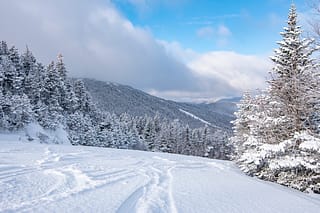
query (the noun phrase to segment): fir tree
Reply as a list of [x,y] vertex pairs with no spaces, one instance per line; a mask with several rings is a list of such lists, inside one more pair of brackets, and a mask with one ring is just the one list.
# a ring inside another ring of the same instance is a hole
[[45,114],[46,118],[42,118],[48,122],[45,126],[47,128],[54,129],[58,127],[58,126],[62,121],[62,109],[59,103],[59,101],[61,97],[59,83],[60,85],[60,79],[54,65],[54,62],[51,62],[48,66],[47,68],[44,87],[41,96],[41,100],[46,106],[46,112]]
[[13,94],[17,94],[22,95],[23,89],[23,81],[25,78],[25,74],[23,73],[20,58],[20,56],[17,49],[14,46],[9,49],[8,56],[11,62],[11,64],[14,68],[12,75],[12,89]]
[[146,144],[149,151],[155,151],[155,126],[153,121],[152,118],[148,118],[144,129],[144,134],[143,136]]
[[56,69],[59,75],[62,82],[66,82],[67,78],[67,71],[65,65],[63,61],[63,57],[62,54],[59,54],[57,57]]
[[302,31],[300,26],[297,25],[297,15],[295,5],[292,5],[288,17],[288,25],[281,34],[283,38],[282,41],[278,42],[280,47],[275,51],[275,55],[271,58],[275,65],[272,74],[272,78],[269,82],[271,86],[269,92],[272,100],[277,101],[281,106],[281,111],[291,122],[287,125],[286,130],[289,137],[293,136],[295,132],[305,130],[310,127],[310,121],[316,106],[318,109],[319,101],[318,93],[319,89],[319,75],[316,71],[317,65],[311,56],[316,49],[310,47],[314,40],[302,39],[301,36]]
[[0,44],[0,55],[8,55],[9,54],[8,47],[7,43],[5,41],[1,41]]
[[235,112],[236,119],[232,122],[233,124],[233,131],[234,135],[231,139],[234,144],[236,148],[237,153],[241,152],[242,146],[243,148],[243,143],[246,142],[250,134],[250,126],[252,126],[253,102],[253,99],[250,94],[250,93],[246,92],[243,96],[240,102],[237,106],[239,111]]
[[3,73],[0,75],[4,76],[2,78],[2,91],[4,95],[10,95],[15,94],[15,86],[14,84],[17,79],[16,76],[16,70],[12,63],[8,57],[8,55],[2,55],[1,58],[1,66],[0,71]]
[[36,92],[36,94],[39,90],[39,88],[35,88],[35,86],[39,86],[40,85],[35,83],[41,83],[36,81],[36,60],[29,48],[27,47],[25,52],[21,57],[22,72],[24,73],[23,85],[24,93],[28,95],[29,98],[33,99],[33,97],[30,97],[35,95],[32,93]]
[[78,108],[81,112],[85,113],[89,113],[93,111],[94,109],[93,102],[92,104],[91,98],[89,94],[86,89],[82,80],[76,80],[74,84],[74,92],[78,101]]
[[10,111],[8,116],[10,125],[10,130],[18,130],[22,128],[27,124],[33,121],[34,116],[33,114],[32,107],[28,98],[26,95],[18,96],[19,95],[15,95],[11,97],[10,104]]

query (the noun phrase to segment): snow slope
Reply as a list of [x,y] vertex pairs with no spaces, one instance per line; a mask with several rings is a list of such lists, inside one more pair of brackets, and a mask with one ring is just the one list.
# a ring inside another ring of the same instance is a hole
[[0,148],[0,212],[142,212],[199,212],[203,213],[208,212],[273,212],[319,212],[320,206],[320,197],[316,195],[309,195],[285,187],[251,178],[241,173],[232,162],[176,155],[90,147],[28,143],[2,140]]
[[181,109],[178,110],[193,118],[200,121],[201,122],[206,125],[207,125],[211,126],[212,125],[208,122],[194,115],[193,114]]

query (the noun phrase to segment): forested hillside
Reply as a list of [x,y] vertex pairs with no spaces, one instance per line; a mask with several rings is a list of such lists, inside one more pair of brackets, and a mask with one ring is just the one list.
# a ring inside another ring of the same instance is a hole
[[[136,116],[129,113],[116,113],[111,110],[102,110],[95,105],[82,80],[72,80],[68,78],[66,66],[63,61],[63,57],[59,55],[56,62],[51,62],[47,67],[39,63],[28,48],[21,56],[15,47],[10,47],[2,40],[0,48],[0,94],[1,108],[0,127],[2,131],[19,131],[27,129],[29,125],[40,126],[41,131],[32,134],[26,133],[30,140],[38,139],[43,143],[60,143],[59,137],[52,136],[48,133],[56,132],[53,136],[64,132],[71,144],[129,149],[135,149],[175,153],[225,159],[229,158],[231,147],[227,142],[228,133],[220,128],[212,128],[211,124],[197,128],[191,127],[177,119],[168,119],[159,115],[158,108],[154,108],[154,114]],[[131,112],[130,106],[134,109],[134,104],[126,104],[127,108],[125,112]],[[106,99],[100,102],[115,101]],[[130,101],[125,98],[120,101]]]
[[[203,127],[209,123],[209,126],[214,127],[227,132],[231,132],[231,121],[234,120],[234,112],[236,109],[237,100],[223,100],[209,104],[205,103],[198,104],[196,103],[181,103],[167,100],[156,97],[131,87],[115,83],[98,81],[93,79],[82,79],[98,108],[104,111],[111,112],[120,115],[124,113],[127,113],[132,116],[136,116],[140,117],[145,115],[153,117],[157,114],[162,117],[171,121],[178,119],[181,123],[186,124],[193,128]],[[185,111],[201,119],[202,120],[196,119],[182,111]],[[200,121],[205,120],[206,122]]]

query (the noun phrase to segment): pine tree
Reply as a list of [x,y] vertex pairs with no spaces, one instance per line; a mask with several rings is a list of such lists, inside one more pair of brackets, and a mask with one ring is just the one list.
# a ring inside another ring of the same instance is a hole
[[25,77],[23,79],[22,84],[24,92],[24,93],[28,95],[32,102],[35,102],[35,100],[33,100],[35,95],[34,93],[38,93],[40,89],[41,88],[37,88],[40,86],[40,81],[36,81],[37,73],[36,60],[29,48],[27,47],[25,52],[21,57],[22,72],[23,72]]
[[54,62],[52,62],[48,65],[46,74],[44,87],[41,96],[41,101],[46,105],[47,109],[45,110],[48,112],[43,114],[47,117],[43,119],[49,122],[45,125],[46,128],[55,129],[63,122],[62,113],[62,109],[60,105],[59,104],[60,96],[61,98],[59,83],[60,85],[60,79],[54,65]]
[[2,91],[4,95],[11,95],[15,93],[15,88],[14,83],[17,78],[16,77],[16,70],[15,68],[10,60],[7,55],[2,55],[1,58],[1,67],[0,69],[2,73],[1,75],[3,76],[2,79]]
[[2,64],[2,58],[0,55],[0,86],[1,94],[3,95],[2,93],[4,92],[4,88],[5,76],[5,68]]
[[231,140],[235,147],[235,156],[233,157],[239,157],[243,152],[245,148],[244,144],[248,139],[251,133],[251,127],[252,129],[254,118],[253,120],[254,112],[254,103],[253,105],[254,100],[251,96],[249,92],[245,92],[241,100],[237,105],[238,109],[235,113],[236,118],[233,122],[232,120],[233,128],[233,137],[231,137]]
[[10,130],[18,130],[23,128],[27,124],[33,121],[34,115],[32,109],[32,107],[28,98],[26,95],[18,96],[20,95],[14,95],[11,97],[10,104],[10,111],[8,116],[10,125]]
[[59,75],[62,82],[66,82],[67,78],[67,71],[65,65],[63,61],[63,57],[62,54],[59,54],[57,57],[56,69]]
[[9,53],[8,46],[6,42],[5,41],[1,41],[0,44],[0,56],[3,55],[8,55]]
[[169,142],[169,138],[168,136],[170,135],[169,131],[169,127],[167,122],[163,122],[161,125],[161,130],[157,136],[156,140],[155,141],[156,147],[159,151],[164,152],[171,152],[171,147],[172,147],[170,143]]
[[191,132],[189,126],[185,126],[187,127],[183,128],[182,137],[182,144],[183,142],[182,149],[182,154],[189,155],[191,155],[192,150],[191,137]]
[[20,73],[22,67],[21,66],[20,60],[20,56],[18,52],[17,47],[16,49],[13,45],[8,51],[8,54],[9,58],[11,61],[14,67],[15,67],[17,72]]
[[89,113],[95,110],[89,94],[86,89],[82,80],[76,80],[74,84],[74,92],[78,101],[78,106],[80,111],[84,113]]
[[21,63],[23,71],[24,71],[26,76],[27,76],[33,71],[34,67],[36,64],[36,60],[31,51],[29,49],[27,45],[26,50],[22,56],[21,57]]
[[28,76],[27,77],[25,82],[30,86],[26,87],[25,93],[27,94],[32,104],[34,105],[38,104],[39,101],[43,101],[42,96],[43,95],[44,95],[45,88],[44,84],[45,85],[46,74],[44,66],[40,63],[36,63],[34,69],[31,69]]
[[67,119],[67,124],[69,132],[69,140],[70,140],[72,144],[76,145],[97,146],[100,144],[98,140],[99,139],[97,133],[95,126],[92,124],[91,119],[89,116],[79,111],[77,111],[74,113],[69,115]]
[[70,101],[72,102],[75,101],[75,95],[70,87],[72,86],[67,78],[67,71],[65,65],[63,61],[63,57],[60,53],[57,58],[57,63],[56,61],[55,69],[59,77],[59,92],[60,94],[59,103],[62,108],[62,109],[67,110],[72,107]]
[[289,137],[293,136],[295,132],[305,130],[310,127],[310,120],[316,107],[318,107],[319,97],[317,93],[319,90],[319,75],[316,71],[317,65],[311,56],[316,49],[310,47],[314,40],[302,39],[301,36],[302,31],[300,26],[297,25],[297,14],[295,5],[292,5],[288,17],[288,25],[281,34],[283,38],[282,41],[278,42],[280,47],[275,51],[275,55],[271,58],[275,65],[272,74],[272,79],[268,82],[271,86],[269,92],[272,100],[277,101],[281,106],[282,110],[281,110],[290,122],[286,128]]
[[[8,130],[9,128],[9,120],[10,122],[8,115],[9,117],[10,108],[10,104],[6,98],[2,93],[2,90],[0,90],[0,129],[3,130]],[[0,67],[1,69],[1,65]]]
[[20,58],[20,56],[17,49],[14,46],[9,49],[8,56],[10,60],[13,67],[14,67],[14,71],[12,74],[12,89],[13,94],[17,94],[22,95],[23,89],[23,81],[25,77],[25,74],[23,73]]
[[74,91],[74,89],[72,83],[71,84],[70,80],[66,80],[64,89],[65,87],[64,95],[62,99],[62,107],[66,113],[71,114],[75,112],[79,107],[79,101]]
[[112,137],[112,115],[109,113],[105,113],[101,114],[103,116],[102,120],[96,128],[97,136],[98,146],[105,147],[112,147],[112,142],[113,144]]
[[156,135],[154,121],[153,119],[149,117],[147,120],[144,130],[143,138],[144,138],[147,148],[150,151],[155,151],[155,133]]

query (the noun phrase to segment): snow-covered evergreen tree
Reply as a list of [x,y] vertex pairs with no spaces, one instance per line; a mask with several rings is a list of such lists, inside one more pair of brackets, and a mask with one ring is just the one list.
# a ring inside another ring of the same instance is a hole
[[305,39],[301,38],[301,29],[297,24],[297,14],[295,5],[292,5],[289,13],[287,26],[281,34],[283,38],[279,43],[279,48],[275,51],[275,55],[271,58],[275,65],[271,73],[273,78],[267,82],[271,85],[266,91],[251,98],[246,94],[241,102],[239,106],[239,110],[236,114],[237,118],[234,122],[234,137],[231,139],[237,148],[237,153],[236,158],[242,170],[251,175],[257,176],[263,179],[272,181],[304,191],[312,191],[320,194],[320,184],[319,180],[320,174],[319,153],[319,133],[317,127],[317,122],[319,119],[319,100],[320,86],[318,66],[312,58],[312,53],[317,50],[311,46],[312,40]]
[[59,54],[57,57],[56,69],[59,75],[62,82],[65,82],[67,79],[67,72],[64,62],[63,63],[63,58],[62,54]]
[[71,106],[75,100],[75,94],[72,92],[71,85],[68,79],[67,78],[67,71],[65,65],[63,61],[63,57],[60,53],[57,58],[57,61],[55,65],[55,69],[59,77],[59,91],[60,95],[59,99],[59,103],[62,109],[66,110],[66,111],[73,107]]
[[54,65],[54,62],[51,62],[48,66],[46,71],[46,75],[44,80],[45,82],[43,90],[42,89],[41,100],[44,104],[45,103],[47,109],[46,110],[47,112],[43,114],[47,117],[42,118],[48,122],[44,124],[46,128],[52,129],[56,129],[63,121],[62,110],[63,110],[59,103],[60,98],[61,100],[60,85],[60,78]]
[[8,56],[10,60],[12,65],[14,68],[14,72],[10,74],[12,74],[12,89],[13,94],[17,94],[22,95],[23,89],[23,81],[25,77],[25,75],[22,70],[20,59],[20,56],[17,49],[14,46],[9,49]]
[[6,95],[5,97],[0,89],[0,129],[3,130],[8,130],[9,128],[9,124],[10,120],[9,119],[10,109],[10,105],[11,105],[8,101]]
[[302,39],[301,36],[302,31],[300,26],[297,25],[297,14],[295,6],[292,4],[288,19],[288,25],[281,34],[283,38],[282,41],[278,42],[280,47],[275,51],[275,55],[271,58],[275,65],[272,72],[272,79],[269,81],[270,85],[270,95],[273,101],[277,101],[281,106],[282,113],[292,122],[288,122],[286,128],[287,136],[292,137],[294,133],[303,130],[309,129],[311,124],[311,118],[314,113],[316,106],[318,109],[319,103],[319,97],[318,93],[319,89],[319,74],[317,70],[318,65],[311,56],[315,50],[311,45],[314,40]]
[[6,55],[10,54],[8,53],[9,51],[8,50],[8,46],[6,42],[5,41],[1,41],[0,44],[0,55]]
[[25,76],[23,80],[23,89],[25,94],[30,98],[32,102],[36,102],[35,98],[36,99],[38,99],[40,94],[39,95],[40,90],[41,80],[37,79],[38,69],[36,62],[36,60],[29,48],[27,47],[26,51],[25,52],[21,57],[22,72],[23,72]]
[[83,112],[85,113],[89,113],[95,110],[90,96],[84,85],[83,81],[81,80],[76,80],[76,81],[74,84],[74,92],[78,101],[78,109]]
[[[16,69],[13,64],[11,60],[9,59],[8,55],[1,55],[1,60],[0,58],[1,63],[0,72],[1,72],[2,80],[2,91],[4,95],[11,95],[16,93],[16,88],[17,90],[15,83],[19,81],[15,81],[18,80],[17,76]],[[20,84],[16,85],[19,86],[19,85]]]
[[27,124],[33,121],[34,116],[33,114],[32,107],[30,103],[30,101],[26,95],[18,96],[20,95],[13,95],[10,100],[7,101],[10,103],[10,112],[7,112],[8,118],[9,118],[8,122],[10,126],[10,130],[17,130],[22,128]]
[[150,118],[147,118],[146,125],[145,125],[143,137],[146,143],[147,147],[147,149],[151,151],[155,151],[155,135],[156,135],[154,123],[152,118],[148,117]]

